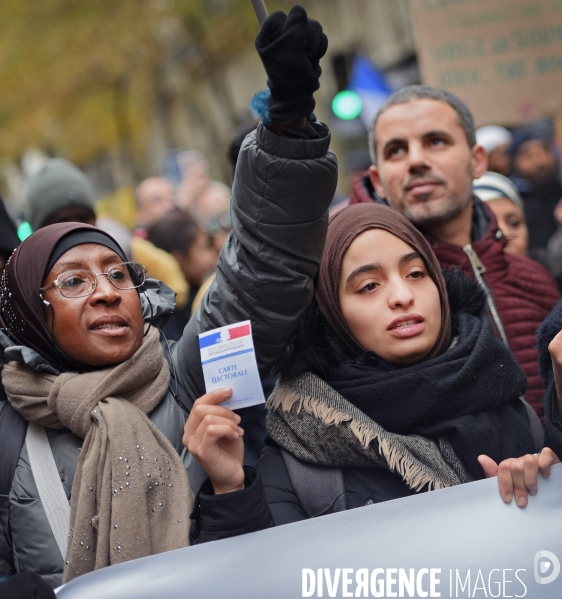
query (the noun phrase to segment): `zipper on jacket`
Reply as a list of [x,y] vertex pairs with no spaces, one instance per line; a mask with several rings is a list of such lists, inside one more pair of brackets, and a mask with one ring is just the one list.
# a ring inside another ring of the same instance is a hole
[[485,281],[482,275],[486,272],[486,268],[474,250],[471,244],[467,244],[462,248],[469,260],[478,283],[481,288],[485,293],[488,307],[498,331],[504,343],[509,347],[508,339],[492,295],[490,290]]

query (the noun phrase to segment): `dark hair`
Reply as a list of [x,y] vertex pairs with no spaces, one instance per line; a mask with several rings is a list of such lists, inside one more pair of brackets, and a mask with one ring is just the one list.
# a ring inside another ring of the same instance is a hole
[[148,240],[157,247],[164,250],[169,253],[176,251],[187,253],[195,241],[198,233],[201,230],[196,221],[190,214],[177,210],[172,210],[166,214],[155,223],[148,228],[147,233]]
[[476,143],[476,137],[474,121],[471,112],[463,101],[453,94],[445,90],[425,85],[411,85],[402,88],[392,94],[381,106],[374,119],[373,124],[369,133],[369,148],[373,165],[377,165],[376,150],[376,140],[375,131],[378,120],[383,113],[392,106],[407,103],[413,100],[422,99],[431,99],[444,102],[448,104],[456,111],[461,125],[465,133],[468,144],[471,149]]
[[241,124],[233,137],[229,146],[227,156],[234,172],[235,171],[238,158],[243,142],[247,135],[257,128],[259,121],[255,120]]

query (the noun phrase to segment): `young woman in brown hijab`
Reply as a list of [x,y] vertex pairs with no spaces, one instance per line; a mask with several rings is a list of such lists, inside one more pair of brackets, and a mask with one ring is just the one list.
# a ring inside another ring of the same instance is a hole
[[[331,219],[313,300],[289,342],[279,369],[279,383],[267,403],[268,443],[256,468],[261,476],[251,486],[231,485],[240,466],[234,456],[236,446],[242,443],[224,412],[216,413],[210,426],[193,412],[183,442],[211,476],[197,500],[209,523],[218,516],[230,521],[232,534],[258,522],[271,526],[485,478],[478,456],[487,455],[496,462],[537,450],[531,431],[532,411],[521,400],[526,388],[526,378],[506,346],[494,336],[493,325],[485,312],[485,299],[475,284],[456,271],[444,277],[429,244],[407,219],[388,207],[365,203],[344,209]],[[209,395],[198,400],[202,416],[219,398]],[[200,536],[210,539],[219,537],[203,527]],[[244,511],[240,506],[243,500],[249,508]]]

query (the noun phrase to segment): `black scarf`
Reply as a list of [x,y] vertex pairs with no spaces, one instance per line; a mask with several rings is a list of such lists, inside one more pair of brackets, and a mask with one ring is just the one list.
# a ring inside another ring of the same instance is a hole
[[459,458],[471,476],[476,479],[483,479],[483,472],[477,461],[478,454],[486,454],[499,463],[504,459],[535,452],[526,411],[520,399],[526,388],[525,376],[506,346],[494,337],[492,323],[488,317],[463,313],[454,318],[455,345],[441,355],[417,364],[401,368],[393,367],[371,352],[366,352],[352,362],[347,361],[332,369],[324,378],[329,385],[383,428],[394,433],[406,435],[416,434],[428,438],[447,438]]

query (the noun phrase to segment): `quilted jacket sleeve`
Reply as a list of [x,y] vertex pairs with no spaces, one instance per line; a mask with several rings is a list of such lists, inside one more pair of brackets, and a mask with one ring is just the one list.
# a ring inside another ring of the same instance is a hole
[[327,227],[327,209],[333,197],[337,181],[337,160],[329,148],[330,136],[327,127],[320,123],[312,123],[302,131],[311,130],[313,134],[289,137],[275,134],[262,125],[246,138],[239,156],[234,184],[231,210],[233,230],[220,254],[215,278],[198,309],[185,328],[182,338],[173,348],[175,364],[180,381],[193,400],[205,393],[197,335],[203,332],[247,319],[251,319],[258,366],[262,377],[269,372],[313,294],[313,279],[317,272],[323,249]]
[[273,527],[274,523],[268,508],[259,473],[251,467],[245,467],[245,486],[243,490],[221,495],[214,495],[212,484],[209,479],[205,481],[195,499],[193,512],[191,516],[190,544],[193,545],[232,537]]
[[306,519],[295,492],[282,456],[278,448],[270,446],[266,446],[255,468],[245,467],[245,488],[241,491],[215,496],[209,478],[203,484],[195,500],[194,509],[191,515],[192,523],[190,534],[190,541],[192,545],[231,537],[290,523],[301,521]]

